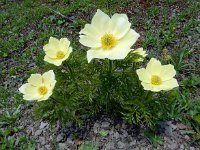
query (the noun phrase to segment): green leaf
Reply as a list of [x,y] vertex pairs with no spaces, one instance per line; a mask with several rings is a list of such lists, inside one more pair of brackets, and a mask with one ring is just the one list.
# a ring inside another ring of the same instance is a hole
[[196,117],[195,115],[193,119],[199,124],[200,124],[200,115],[196,115]]
[[159,145],[163,145],[164,142],[162,138],[159,136],[155,134],[151,131],[147,129],[147,130],[144,131],[144,136],[148,139],[151,144],[153,144],[154,147],[157,147]]
[[89,143],[85,143],[81,145],[79,149],[80,150],[97,150],[96,146],[93,144]]
[[99,132],[99,135],[103,137],[107,137],[108,135],[108,131],[102,130]]

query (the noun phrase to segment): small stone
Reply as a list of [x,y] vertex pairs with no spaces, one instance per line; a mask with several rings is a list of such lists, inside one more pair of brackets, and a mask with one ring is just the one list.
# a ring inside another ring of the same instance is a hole
[[122,130],[123,134],[123,137],[127,137],[128,136],[128,132],[126,130]]
[[185,134],[184,139],[188,141],[189,139],[190,141],[190,138],[187,134],[186,136]]
[[131,142],[130,141],[130,146],[134,146],[136,144],[136,140],[135,140]]
[[195,148],[194,147],[190,147],[190,150],[195,150]]
[[48,123],[41,122],[39,129],[40,128],[41,129],[45,128],[48,124]]
[[59,131],[61,128],[61,124],[58,120],[56,123],[56,126],[55,131],[58,132],[59,132]]
[[115,150],[116,149],[114,145],[116,145],[112,142],[110,142],[106,144],[105,149],[108,150]]
[[15,142],[15,146],[17,146],[19,144],[20,138],[17,138]]
[[115,126],[115,129],[118,129],[116,130],[120,129],[120,125],[118,124]]
[[109,122],[102,122],[102,123],[101,127],[104,128],[108,128],[110,124]]
[[124,123],[123,122],[121,128],[126,129],[126,124]]
[[59,134],[56,139],[57,142],[59,142],[63,140],[63,135],[61,134]]
[[181,150],[184,150],[184,146],[183,143],[180,147]]
[[27,132],[27,133],[29,136],[33,135],[34,131],[33,133],[33,127],[28,127]]
[[35,132],[35,136],[38,136],[42,134],[42,130],[38,130]]
[[51,148],[51,147],[52,146],[48,145],[43,146],[48,150]]
[[39,142],[40,140],[41,145],[45,145],[45,138],[43,137],[39,137]]
[[172,150],[173,150],[177,148],[177,143],[171,143],[167,146]]
[[93,130],[96,135],[98,132],[99,126],[101,126],[97,123],[95,123],[93,127]]
[[59,143],[58,145],[60,150],[65,150],[66,148],[66,144],[64,143]]
[[113,136],[115,139],[119,139],[119,135],[120,136],[118,132],[115,132]]
[[172,136],[173,135],[172,131],[173,131],[171,127],[172,126],[166,126],[165,129],[165,134],[168,136]]
[[99,127],[99,123],[95,122],[94,127],[98,127],[97,128]]
[[71,138],[67,138],[67,143],[71,145],[74,145],[74,140],[73,142]]
[[125,147],[125,144],[122,142],[120,140],[117,144],[119,149],[120,148],[121,149]]

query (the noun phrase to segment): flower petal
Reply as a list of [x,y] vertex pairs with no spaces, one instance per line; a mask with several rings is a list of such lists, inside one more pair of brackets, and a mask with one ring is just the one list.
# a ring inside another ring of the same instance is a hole
[[116,46],[116,47],[110,50],[107,51],[110,51],[109,56],[106,58],[113,60],[120,59],[124,59],[128,54],[131,50],[129,47],[122,47]]
[[112,49],[106,50],[105,50],[106,52],[109,51],[109,56],[107,56],[107,58],[112,60],[119,59],[124,59],[128,54],[131,50],[130,47],[135,43],[139,36],[139,34],[135,34],[137,33],[133,30],[130,30],[122,39],[118,41],[120,43],[118,44],[114,47]]
[[40,98],[41,98],[41,96],[38,92],[38,87],[34,86],[30,85],[32,84],[27,83],[23,88],[25,88],[20,90],[24,93],[23,98],[25,100],[36,100]]
[[98,49],[91,49],[87,51],[87,56],[88,64],[93,58],[97,58],[102,59],[108,58],[108,57],[110,53],[110,51],[109,50],[105,50],[100,48]]
[[160,76],[160,75],[162,68],[160,61],[156,60],[158,59],[152,58],[151,59],[147,65],[146,69],[148,70],[148,73],[149,71],[152,75],[156,75]]
[[100,39],[95,39],[94,37],[87,35],[80,35],[79,38],[80,36],[79,42],[83,45],[88,47],[97,48],[101,46]]
[[174,78],[171,79],[167,81],[164,81],[162,85],[161,86],[163,90],[167,90],[167,91],[179,86],[177,80]]
[[23,94],[23,99],[26,100],[32,100],[30,101],[34,100],[37,100],[41,98],[43,96],[39,95],[35,95],[29,94],[25,94],[24,96]]
[[131,24],[128,20],[128,18],[126,14],[114,14],[111,19],[109,24],[110,32],[118,38],[116,39],[121,39],[130,29]]
[[34,86],[38,86],[42,84],[42,76],[39,74],[31,74],[30,78],[28,79],[28,83],[29,83]]
[[138,33],[131,29],[132,30],[129,30],[127,34],[121,39],[118,41],[120,43],[116,46],[123,47],[130,47],[136,42],[140,35]]
[[176,70],[175,70],[173,65],[169,64],[170,65],[164,65],[162,66],[162,70],[160,75],[163,81],[169,80],[173,78],[176,74]]
[[53,64],[57,66],[60,66],[61,65],[63,60],[61,60],[53,59],[49,57],[46,55],[45,54],[44,61],[45,61],[49,63]]
[[141,83],[144,89],[145,90],[149,90],[154,92],[158,92],[162,90],[163,89],[159,86],[154,86],[154,85],[142,82],[143,83]]
[[49,43],[50,45],[55,46],[57,47],[59,44],[59,40],[57,38],[51,37],[50,36]]
[[101,31],[99,32],[105,32],[103,33],[107,32],[105,28],[105,25],[109,23],[110,19],[110,17],[106,14],[100,10],[98,9],[96,13],[92,19],[92,20],[91,24],[97,28],[99,30]]
[[48,57],[55,58],[56,58],[56,55],[59,50],[59,47],[56,47],[49,44],[46,44],[43,48],[43,49],[45,52],[45,53]]
[[96,39],[100,39],[100,38],[102,35],[102,33],[98,30],[99,29],[94,26],[95,25],[90,24],[86,24],[84,28],[79,32],[79,34],[83,34],[87,35]]
[[151,83],[151,74],[144,68],[140,68],[142,69],[137,69],[136,72],[139,78],[139,80],[141,80],[143,82],[147,83]]
[[67,53],[65,53],[65,57],[61,60],[63,61],[67,59],[71,53],[72,51],[72,47],[69,47]]
[[24,94],[25,94],[25,91],[27,84],[30,84],[28,83],[24,84],[23,84],[19,89],[20,92]]
[[59,42],[59,50],[65,52],[68,50],[70,43],[70,41],[66,38],[61,38]]
[[51,71],[46,72],[42,75],[43,79],[43,83],[46,85],[51,85],[49,86],[56,85],[53,83],[57,80],[55,80],[55,75],[53,71],[54,70],[49,70]]
[[40,101],[46,100],[52,95],[52,91],[49,92],[45,95],[39,99],[37,100]]

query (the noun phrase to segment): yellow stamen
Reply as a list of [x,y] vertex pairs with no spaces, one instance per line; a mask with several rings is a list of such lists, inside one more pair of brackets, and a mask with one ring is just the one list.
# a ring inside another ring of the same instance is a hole
[[58,51],[56,55],[56,59],[62,59],[66,56],[65,55],[62,51]]
[[43,95],[47,94],[48,90],[46,86],[40,86],[38,89],[39,94],[42,95]]
[[110,49],[116,46],[117,42],[117,39],[113,34],[107,33],[101,37],[101,47],[105,49]]
[[161,85],[162,83],[162,81],[160,77],[155,75],[154,74],[151,78],[151,84],[156,85]]

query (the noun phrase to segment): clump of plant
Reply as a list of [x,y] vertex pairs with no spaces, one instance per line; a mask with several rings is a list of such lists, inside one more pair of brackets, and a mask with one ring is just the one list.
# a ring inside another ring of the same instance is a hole
[[144,124],[151,127],[161,118],[169,102],[168,98],[171,94],[170,90],[178,86],[178,82],[174,77],[176,73],[174,66],[170,64],[166,65],[162,65],[160,61],[152,57],[146,65],[142,64],[147,54],[141,47],[135,50],[131,48],[140,36],[135,30],[131,29],[131,25],[126,14],[115,14],[111,17],[98,9],[90,24],[86,24],[84,28],[79,32],[80,36],[79,42],[83,45],[90,48],[87,52],[87,57],[85,57],[85,51],[78,49],[73,50],[68,39],[64,38],[58,39],[50,36],[49,42],[43,47],[45,54],[44,60],[50,64],[45,69],[43,74],[32,74],[26,84],[22,85],[19,89],[25,100],[36,100],[35,113],[40,117],[54,123],[59,119],[64,123],[71,121],[81,125],[85,118],[93,116],[100,113],[107,113],[113,116],[126,119],[128,122],[136,124]]

